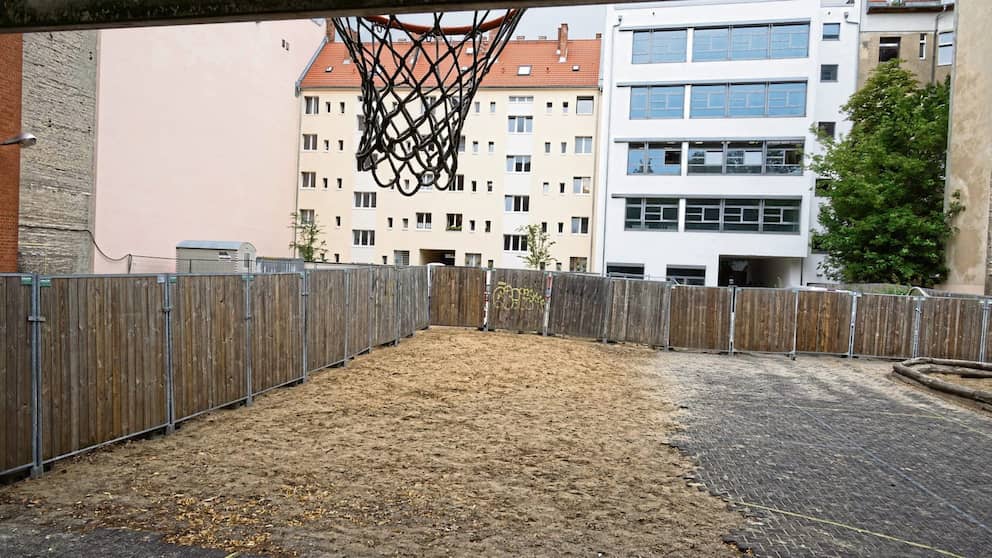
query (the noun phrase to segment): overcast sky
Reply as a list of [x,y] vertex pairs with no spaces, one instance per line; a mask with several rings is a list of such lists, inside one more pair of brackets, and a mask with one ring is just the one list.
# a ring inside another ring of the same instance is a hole
[[569,24],[569,36],[573,38],[593,38],[595,34],[603,32],[605,12],[605,6],[574,6],[570,7],[540,8],[531,8],[526,11],[517,29],[515,35],[525,35],[527,39],[534,39],[542,35],[552,38],[556,37],[559,24],[565,22]]

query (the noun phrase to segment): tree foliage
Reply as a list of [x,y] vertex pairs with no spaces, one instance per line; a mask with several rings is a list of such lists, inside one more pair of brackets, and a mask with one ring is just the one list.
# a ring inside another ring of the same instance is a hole
[[527,237],[527,254],[524,258],[525,263],[529,268],[536,269],[545,269],[552,264],[557,262],[557,259],[551,256],[550,248],[556,243],[550,239],[550,235],[542,230],[541,226],[536,224],[531,224],[518,229],[519,232],[525,232]]
[[862,88],[854,94],[843,108],[853,125],[850,134],[837,141],[827,137],[820,138],[826,148],[823,155],[813,157],[811,169],[830,182],[823,193],[829,202],[821,208],[819,219],[824,231],[814,234],[814,246],[827,252],[826,270],[831,277],[848,282],[858,282],[910,284],[929,287],[944,280],[947,272],[944,257],[946,242],[954,232],[949,220],[962,209],[956,200],[945,208],[944,185],[948,122],[949,83],[919,86],[914,77],[894,60],[880,65]]
[[319,238],[323,230],[319,225],[315,212],[312,221],[303,221],[299,213],[293,212],[291,216],[291,223],[290,227],[294,232],[294,241],[289,244],[290,248],[296,251],[297,255],[308,262],[318,261],[326,261],[326,242]]

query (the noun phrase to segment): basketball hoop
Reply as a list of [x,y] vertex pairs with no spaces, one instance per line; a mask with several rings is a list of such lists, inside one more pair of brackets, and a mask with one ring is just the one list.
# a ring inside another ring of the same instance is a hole
[[454,26],[441,25],[446,13],[438,12],[431,15],[432,25],[403,24],[395,15],[335,18],[333,22],[362,78],[362,111],[364,127],[356,155],[358,171],[370,171],[376,183],[383,188],[393,188],[410,197],[423,186],[432,186],[440,190],[447,190],[456,180],[458,146],[465,119],[482,79],[490,69],[512,35],[523,13],[524,9],[509,9],[493,19],[487,19],[498,9],[472,12],[470,24]]

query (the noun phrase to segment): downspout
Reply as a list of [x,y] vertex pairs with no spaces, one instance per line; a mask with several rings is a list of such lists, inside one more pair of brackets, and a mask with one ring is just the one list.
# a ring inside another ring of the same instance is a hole
[[603,163],[604,170],[602,175],[603,203],[602,241],[600,250],[601,256],[600,262],[602,276],[607,276],[606,247],[608,232],[607,228],[609,205],[609,187],[610,151],[612,147],[612,141],[611,132],[613,128],[612,121],[613,93],[614,95],[613,78],[614,66],[613,62],[616,34],[623,19],[623,14],[619,14],[610,32],[607,66],[609,70],[609,76],[604,81],[604,93],[608,98],[609,102],[606,108],[604,132],[606,137],[604,148],[605,152]]

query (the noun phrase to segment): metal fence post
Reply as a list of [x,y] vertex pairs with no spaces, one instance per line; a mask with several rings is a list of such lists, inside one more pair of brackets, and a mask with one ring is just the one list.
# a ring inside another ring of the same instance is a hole
[[349,356],[348,348],[349,350],[349,325],[351,316],[350,307],[350,293],[351,273],[350,269],[344,269],[345,279],[345,301],[344,305],[345,309],[343,317],[344,321],[344,347],[343,362],[342,366],[347,367]]
[[369,279],[368,302],[368,347],[367,351],[370,352],[373,346],[374,332],[374,322],[377,317],[377,313],[374,312],[375,286],[377,275],[374,268],[370,264],[369,269]]
[[852,301],[851,306],[851,312],[849,332],[849,339],[847,356],[850,358],[854,358],[854,352],[856,328],[856,324],[858,301],[861,293],[851,292]]
[[432,290],[433,272],[430,266],[425,266],[426,271],[427,275],[427,301],[428,327],[430,326],[432,311],[431,313],[432,294]]
[[307,271],[302,271],[300,274],[301,298],[300,302],[301,306],[301,318],[302,322],[301,327],[302,355],[302,374],[301,376],[302,382],[306,382],[308,378],[308,309],[309,284]]
[[630,294],[629,292],[630,278],[624,278],[624,313],[623,330],[622,341],[627,342],[627,337],[629,322],[629,304]]
[[398,345],[400,341],[401,333],[400,296],[399,291],[400,282],[399,277],[400,268],[394,266],[392,275],[394,279],[394,288],[393,292],[394,296],[394,310],[395,332],[395,337],[394,346]]
[[32,393],[31,397],[32,405],[32,453],[33,463],[30,473],[32,477],[39,477],[43,472],[43,436],[42,427],[43,423],[42,390],[41,325],[44,320],[40,311],[40,278],[38,274],[31,274],[31,314],[28,318],[31,324],[31,375]]
[[489,329],[491,310],[492,286],[492,280],[493,270],[490,268],[485,271],[484,300],[483,331],[488,333]]
[[245,343],[246,381],[247,385],[246,392],[246,405],[251,405],[253,401],[252,354],[251,346],[252,336],[251,319],[252,321],[251,292],[251,283],[252,277],[249,275],[243,275],[243,280],[245,287]]
[[604,313],[604,317],[602,329],[602,343],[608,343],[609,329],[611,320],[614,292],[614,279],[607,277],[607,289],[605,294],[606,302]]
[[917,358],[919,355],[919,349],[920,333],[923,297],[914,297],[913,334],[912,346],[911,351],[912,358]]
[[797,287],[794,291],[795,298],[794,303],[794,320],[793,339],[792,350],[790,354],[791,359],[795,360],[797,352],[798,332],[798,315],[800,291]]
[[671,310],[673,290],[674,288],[672,283],[666,282],[665,292],[663,298],[665,306],[664,327],[664,349],[669,351],[670,347]]
[[735,334],[735,325],[737,305],[737,287],[732,285],[730,289],[731,294],[730,305],[729,342],[729,354],[734,356],[735,350],[734,338]]
[[163,287],[163,305],[162,310],[164,317],[165,349],[165,374],[166,406],[167,420],[166,433],[171,434],[175,429],[175,401],[173,348],[174,344],[172,326],[172,298],[170,277],[168,274],[160,277]]
[[986,344],[987,346],[990,307],[992,307],[992,301],[987,300],[983,300],[979,302],[982,306],[982,322],[980,336],[979,356],[978,359],[981,362],[986,362],[987,357]]
[[545,301],[542,328],[542,335],[547,336],[548,332],[550,313],[550,308],[553,284],[553,274],[549,271],[546,275],[545,294]]

